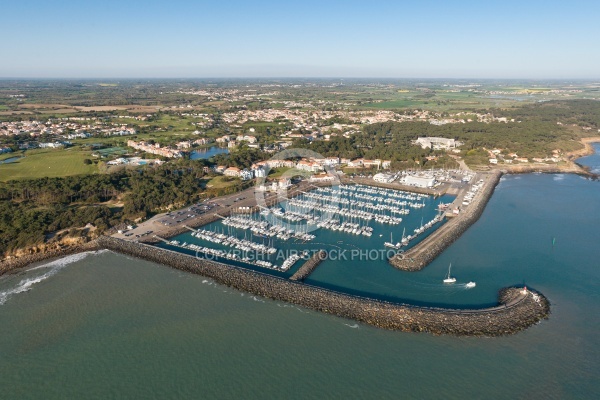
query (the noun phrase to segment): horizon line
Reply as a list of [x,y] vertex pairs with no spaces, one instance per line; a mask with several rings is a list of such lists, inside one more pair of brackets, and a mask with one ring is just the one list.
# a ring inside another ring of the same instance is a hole
[[477,78],[473,77],[396,77],[390,76],[386,77],[364,76],[233,76],[229,77],[221,76],[199,76],[195,77],[191,76],[183,77],[164,76],[140,77],[131,76],[113,77],[90,76],[88,77],[62,77],[42,76],[30,77],[8,76],[0,76],[0,80],[104,80],[131,80],[140,79],[159,80],[163,79],[168,80],[177,80],[175,79],[188,80],[213,79],[225,80],[248,79],[246,80],[259,79],[301,79],[305,80],[316,79],[349,80],[364,79],[391,80],[395,79],[402,80],[517,80],[540,81],[600,81],[600,77],[581,77],[577,78],[573,77],[532,78],[522,77],[481,77]]

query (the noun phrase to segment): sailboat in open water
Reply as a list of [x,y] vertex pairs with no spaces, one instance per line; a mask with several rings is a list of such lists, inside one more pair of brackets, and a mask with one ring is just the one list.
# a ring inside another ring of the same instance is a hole
[[443,283],[454,283],[456,282],[456,278],[452,277],[451,274],[451,263],[450,263],[447,276],[446,277],[443,281]]

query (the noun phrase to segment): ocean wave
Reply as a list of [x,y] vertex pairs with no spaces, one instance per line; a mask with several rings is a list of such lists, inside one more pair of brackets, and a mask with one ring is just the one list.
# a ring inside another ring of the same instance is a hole
[[53,276],[68,265],[85,259],[87,256],[100,254],[108,250],[99,250],[97,251],[92,251],[79,253],[67,256],[63,258],[38,266],[26,270],[25,273],[30,273],[28,272],[44,269],[49,269],[48,271],[41,275],[34,277],[23,279],[14,287],[0,292],[0,305],[5,304],[8,299],[13,295],[29,291],[34,285],[47,279]]

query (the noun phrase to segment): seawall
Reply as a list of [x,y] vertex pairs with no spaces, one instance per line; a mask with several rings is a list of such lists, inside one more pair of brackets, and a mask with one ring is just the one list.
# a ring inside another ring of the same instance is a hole
[[498,307],[470,310],[431,308],[392,303],[354,296],[308,285],[298,282],[209,260],[200,259],[172,251],[148,245],[110,237],[100,237],[97,242],[99,246],[113,251],[169,266],[184,271],[198,274],[212,279],[220,284],[263,297],[291,303],[321,312],[355,320],[384,329],[414,332],[427,332],[438,335],[445,334],[459,336],[496,336],[512,334],[527,328],[548,316],[549,312],[549,303],[544,296],[530,291],[524,294],[518,288],[505,288],[500,291]]
[[473,224],[478,220],[492,195],[502,175],[501,171],[496,170],[489,174],[481,189],[467,209],[460,215],[451,219],[435,231],[422,241],[407,251],[390,258],[389,262],[396,268],[406,271],[418,271],[422,269],[430,263],[456,240]]

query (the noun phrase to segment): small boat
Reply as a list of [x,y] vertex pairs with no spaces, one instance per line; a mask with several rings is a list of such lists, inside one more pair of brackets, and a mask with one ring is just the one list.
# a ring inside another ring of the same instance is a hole
[[472,281],[468,282],[465,286],[467,288],[472,288],[476,286],[476,283]]
[[390,233],[390,242],[384,242],[384,246],[392,248],[396,248],[396,245],[394,244],[393,243],[392,233]]
[[446,277],[443,281],[443,283],[454,283],[456,282],[456,278],[452,277],[451,274],[451,263],[450,263],[447,276]]

